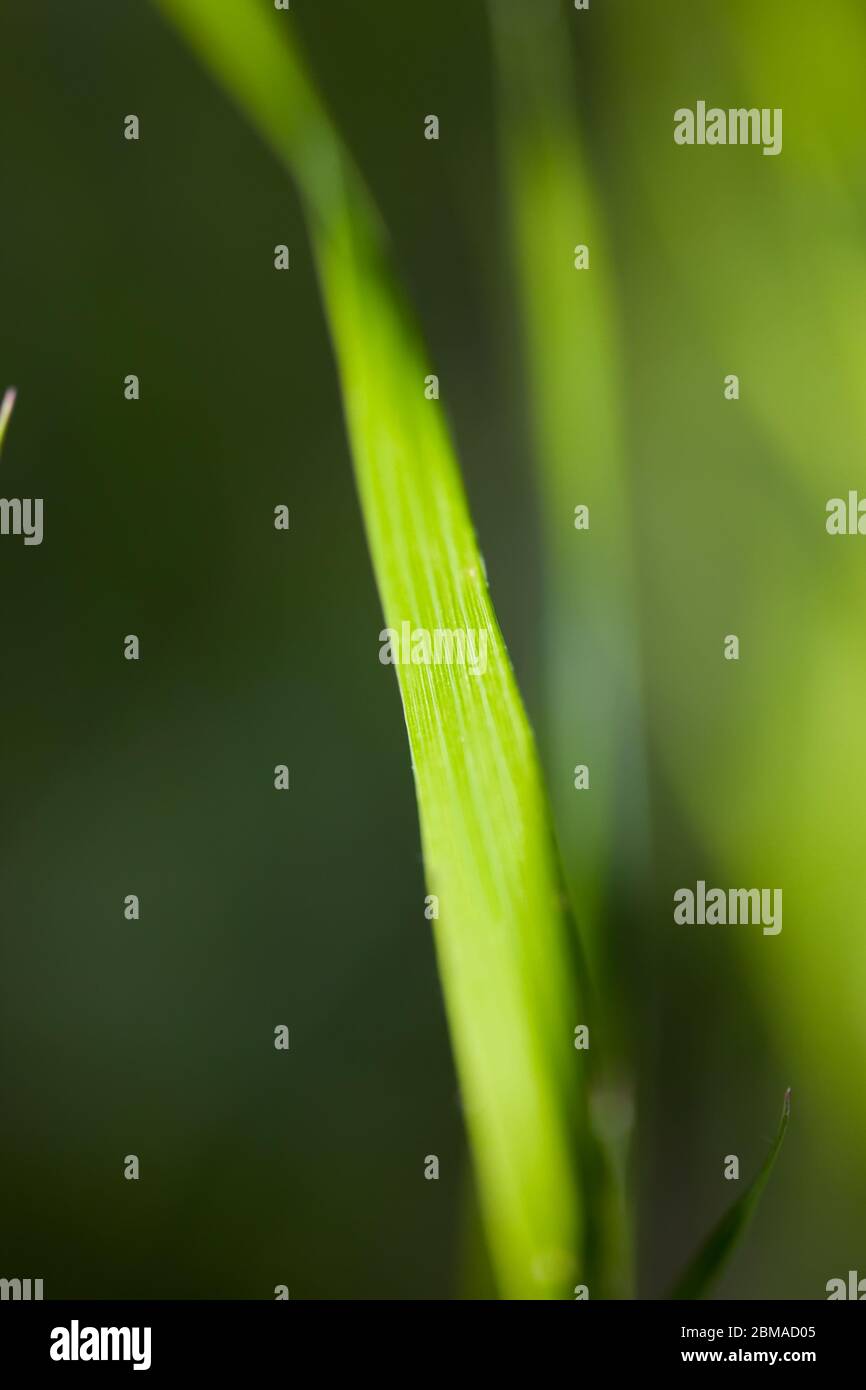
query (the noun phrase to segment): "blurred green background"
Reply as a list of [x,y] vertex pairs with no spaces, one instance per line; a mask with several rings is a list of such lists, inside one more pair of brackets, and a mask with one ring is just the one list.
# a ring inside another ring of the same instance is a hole
[[[411,773],[395,678],[377,662],[381,621],[353,485],[333,364],[297,198],[282,170],[145,0],[14,5],[0,5],[0,383],[20,390],[2,462],[2,495],[45,497],[45,544],[0,538],[2,649],[0,1275],[44,1278],[46,1297],[268,1298],[284,1282],[294,1298],[449,1298],[488,1292],[475,1244],[469,1163],[429,933]],[[640,1295],[658,1297],[733,1195],[722,1161],[735,1152],[747,1178],[765,1155],[787,1084],[795,1094],[788,1140],[754,1226],[718,1291],[724,1298],[823,1298],[826,1280],[866,1266],[866,957],[862,900],[866,682],[863,539],[827,537],[825,501],[866,485],[866,162],[866,17],[854,0],[655,0],[530,5],[567,65],[593,206],[592,271],[605,274],[625,500],[606,511],[602,488],[586,535],[568,529],[594,468],[592,429],[573,433],[573,504],[562,512],[561,558],[549,562],[560,502],[536,449],[509,199],[503,174],[501,92],[487,6],[478,1],[294,0],[289,22],[301,33],[314,73],[381,206],[441,379],[497,609],[543,750],[568,874],[586,922],[636,1110],[631,1163]],[[638,687],[600,728],[611,671],[588,663],[561,681],[593,597],[595,537],[612,565],[626,553],[635,625],[617,627]],[[754,148],[678,149],[672,112],[697,102],[784,108],[784,153],[771,160]],[[724,886],[783,887],[784,931],[673,927],[672,891],[701,879]],[[599,770],[588,794],[571,789],[575,763]],[[548,253],[569,268],[581,226]],[[291,246],[292,271],[274,273],[273,245]],[[273,791],[273,766],[290,765],[291,793]],[[122,660],[123,636],[140,635],[142,661]],[[722,660],[724,634],[740,635],[740,663]],[[125,894],[141,895],[141,922],[123,920]],[[273,531],[275,504],[290,505],[291,532]],[[290,1053],[273,1051],[275,1024],[291,1027]],[[723,400],[724,376],[741,375],[741,401]],[[122,1180],[125,1154],[139,1154],[141,1181]],[[141,376],[141,401],[123,400],[123,377]],[[425,1154],[441,1157],[440,1182],[423,1180]],[[141,117],[140,142],[122,139],[126,114]],[[441,117],[440,142],[422,139],[429,112]],[[579,846],[593,836],[592,892]],[[594,368],[576,356],[576,384]]]

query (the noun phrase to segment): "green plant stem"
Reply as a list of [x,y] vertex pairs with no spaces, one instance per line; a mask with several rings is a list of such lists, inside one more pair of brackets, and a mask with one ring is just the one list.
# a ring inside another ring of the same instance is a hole
[[435,941],[488,1241],[500,1290],[508,1298],[565,1297],[581,1274],[583,1220],[578,1154],[585,1102],[584,1055],[573,1048],[574,1027],[586,1020],[572,937],[565,910],[536,750],[494,612],[442,408],[423,394],[428,364],[390,268],[383,228],[370,196],[316,94],[282,18],[247,0],[160,0],[291,172],[302,196],[337,361],[361,505],[387,626],[486,632],[490,659],[482,677],[454,665],[400,665],[397,670],[412,755],[428,887],[441,903]]
[[3,444],[14,407],[17,394],[15,388],[8,388],[3,397],[2,403],[0,403],[0,452],[2,452]]

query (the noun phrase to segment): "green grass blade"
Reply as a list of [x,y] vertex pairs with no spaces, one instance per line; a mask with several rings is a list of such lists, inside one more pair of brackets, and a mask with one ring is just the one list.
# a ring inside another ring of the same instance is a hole
[[779,1128],[772,1146],[761,1168],[749,1187],[725,1214],[710,1234],[669,1295],[673,1300],[696,1300],[705,1297],[711,1286],[720,1275],[743,1236],[773,1169],[784,1139],[790,1116],[791,1102],[790,1088],[785,1095]]
[[[593,966],[604,984],[611,863],[626,842],[635,861],[645,846],[643,767],[634,565],[635,549],[623,421],[626,415],[612,245],[585,148],[576,99],[577,74],[570,53],[571,30],[583,31],[582,16],[565,12],[556,0],[489,0],[497,82],[506,211],[526,365],[532,446],[544,532],[545,642],[544,663],[550,734],[545,741],[557,820],[569,883]],[[591,767],[592,795],[575,794],[569,770],[578,762]],[[590,530],[574,531],[575,505],[590,507]],[[589,269],[574,268],[576,246],[589,248]]]
[[15,403],[16,397],[16,392],[15,388],[8,388],[3,397],[2,403],[0,403],[0,452],[2,452],[3,444]]
[[420,339],[396,289],[380,218],[302,65],[287,18],[247,0],[159,0],[294,176],[303,199],[337,361],[363,515],[387,626],[473,631],[487,635],[488,662],[483,676],[456,665],[402,665],[397,672],[411,749],[429,891],[440,898],[440,918],[434,924],[437,953],[477,1176],[485,1229],[500,1290],[508,1298],[563,1297],[581,1274],[582,1213],[577,1151],[584,1095],[581,1073],[585,1055],[573,1049],[574,1027],[586,1019],[578,988],[573,935],[565,914],[536,749],[493,610],[451,442],[439,405],[424,398],[427,365]]
[[[496,76],[505,205],[525,362],[534,478],[538,485],[543,533],[544,596],[543,655],[548,733],[544,749],[567,878],[590,959],[606,1000],[604,1068],[594,1067],[592,1111],[618,1109],[620,1118],[603,1138],[596,1165],[589,1240],[593,1286],[616,1298],[629,1295],[631,1255],[624,1179],[630,1133],[630,1096],[621,1076],[626,1032],[615,1005],[621,963],[610,956],[611,881],[623,900],[622,877],[612,866],[627,857],[631,866],[647,863],[646,786],[643,762],[632,527],[623,423],[625,410],[611,244],[586,152],[575,92],[577,73],[570,54],[571,31],[581,32],[581,17],[564,11],[557,0],[488,0]],[[571,770],[577,762],[591,767],[592,795],[574,791]],[[574,506],[580,502],[591,507],[591,529],[583,535],[573,529]],[[576,270],[573,257],[578,244],[589,246],[590,269]]]

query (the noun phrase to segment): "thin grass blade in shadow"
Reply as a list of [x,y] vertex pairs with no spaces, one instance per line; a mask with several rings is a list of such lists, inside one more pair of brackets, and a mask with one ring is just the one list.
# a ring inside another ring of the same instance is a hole
[[713,1284],[720,1276],[743,1236],[773,1169],[784,1139],[791,1111],[791,1093],[789,1089],[785,1094],[779,1128],[773,1144],[760,1170],[750,1185],[718,1223],[668,1296],[675,1300],[696,1300],[705,1297]]

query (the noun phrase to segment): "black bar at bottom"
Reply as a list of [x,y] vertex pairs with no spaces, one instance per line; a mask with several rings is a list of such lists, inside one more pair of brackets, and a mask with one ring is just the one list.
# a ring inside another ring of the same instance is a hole
[[153,1378],[187,1372],[220,1375],[272,1368],[276,1372],[332,1370],[343,1362],[356,1373],[378,1369],[411,1373],[411,1362],[427,1381],[438,1364],[451,1375],[464,1361],[466,1338],[474,1348],[470,1363],[492,1365],[524,1348],[551,1369],[550,1355],[563,1350],[573,1371],[591,1366],[594,1371],[637,1368],[645,1372],[706,1365],[810,1366],[822,1372],[862,1366],[864,1315],[841,1302],[579,1302],[526,1306],[522,1313],[505,1304],[441,1304],[425,1312],[418,1303],[295,1302],[44,1301],[0,1303],[0,1373],[100,1376],[101,1369]]

